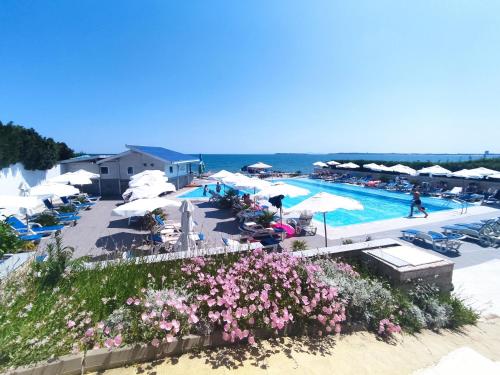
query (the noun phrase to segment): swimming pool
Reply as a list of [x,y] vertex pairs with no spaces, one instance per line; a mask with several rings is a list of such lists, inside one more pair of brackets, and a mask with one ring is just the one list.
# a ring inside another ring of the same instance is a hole
[[[206,193],[208,194],[204,197],[203,192],[204,187],[202,186],[201,186],[196,188],[178,196],[178,198],[187,199],[197,199],[210,198],[210,194]],[[211,190],[216,191],[216,184],[209,184],[207,189]],[[229,187],[222,185],[222,189],[221,194],[223,194],[225,190],[225,189],[229,189]],[[241,195],[247,191],[239,190],[240,195]],[[252,192],[248,192],[252,194],[254,193]]]
[[[333,183],[310,179],[305,178],[301,179],[280,179],[285,183],[304,188],[310,191],[308,195],[292,198],[286,197],[283,202],[285,212],[289,208],[322,191],[355,199],[362,203],[364,209],[357,211],[339,210],[332,212],[326,214],[327,224],[334,226],[342,226],[356,224],[373,222],[388,219],[400,218],[408,216],[410,210],[411,196],[407,194],[376,189],[367,188],[360,186],[337,183]],[[422,197],[422,201],[423,205],[430,214],[440,211],[460,208],[459,204],[453,201],[430,197]],[[203,197],[203,187],[199,187],[179,196],[179,198],[197,199],[208,197]],[[322,221],[322,214],[316,214],[315,219]],[[215,190],[215,184],[210,184],[209,189]],[[415,215],[419,214],[415,208]],[[244,193],[240,190],[240,194]]]
[[[355,199],[362,203],[364,209],[357,211],[350,211],[341,209],[326,214],[327,224],[334,226],[340,226],[365,223],[388,219],[400,218],[408,216],[410,210],[411,196],[407,194],[363,187],[359,186],[339,183],[333,183],[309,179],[287,179],[282,181],[286,183],[304,188],[310,191],[310,194],[295,198],[285,198],[283,202],[285,209],[291,207],[312,196],[322,191],[333,194]],[[455,202],[431,197],[421,197],[424,208],[430,213],[458,208],[460,208],[459,204]],[[322,214],[316,214],[315,219],[322,221]],[[419,215],[415,209],[414,214]]]

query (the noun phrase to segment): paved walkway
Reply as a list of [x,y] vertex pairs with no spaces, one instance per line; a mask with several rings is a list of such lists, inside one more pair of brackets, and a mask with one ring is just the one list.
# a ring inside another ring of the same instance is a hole
[[[119,375],[146,374],[150,375],[203,374],[323,374],[361,375],[365,374],[402,375],[409,374],[437,363],[442,357],[459,348],[468,347],[492,361],[500,362],[500,318],[480,321],[477,326],[466,327],[461,333],[444,330],[438,333],[427,330],[420,334],[400,336],[396,342],[390,344],[378,339],[375,335],[365,332],[337,337],[325,337],[315,341],[300,338],[262,341],[257,347],[240,346],[207,350],[140,365],[106,371],[105,375]],[[481,375],[497,375],[494,373],[481,373]]]

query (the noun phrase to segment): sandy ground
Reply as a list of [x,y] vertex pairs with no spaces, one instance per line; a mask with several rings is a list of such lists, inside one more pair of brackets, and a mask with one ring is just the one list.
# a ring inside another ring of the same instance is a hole
[[261,342],[256,348],[240,347],[224,348],[188,354],[151,363],[105,371],[106,375],[131,374],[170,374],[238,374],[354,374],[358,375],[367,374],[409,374],[436,365],[441,358],[458,349],[467,347],[488,359],[495,362],[500,361],[500,317],[480,321],[476,326],[466,327],[461,333],[444,330],[438,333],[427,331],[417,335],[401,335],[394,343],[387,343],[379,340],[375,335],[363,332],[335,337],[327,337],[315,342],[302,339],[292,339],[268,340]]

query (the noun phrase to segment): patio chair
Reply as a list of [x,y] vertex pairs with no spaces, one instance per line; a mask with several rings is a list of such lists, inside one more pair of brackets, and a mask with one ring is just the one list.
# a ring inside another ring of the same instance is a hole
[[463,238],[463,236],[451,233],[441,233],[433,231],[424,232],[419,230],[413,229],[407,229],[402,231],[403,240],[404,239],[412,243],[416,240],[431,244],[434,250],[440,252],[446,252],[453,251],[460,255],[459,249],[462,244],[459,240]]
[[239,225],[239,227],[240,231],[245,235],[256,238],[273,236],[279,234],[272,228],[265,228],[261,225],[257,224],[254,222],[244,222]]
[[500,205],[500,189],[498,189],[495,191],[489,196],[483,200],[483,204],[490,205]]
[[61,231],[64,227],[64,225],[60,225],[50,226],[44,227],[37,223],[32,223],[29,225],[27,225],[20,220],[14,216],[11,216],[6,219],[7,223],[18,232],[21,234],[32,234],[49,235],[56,232]]

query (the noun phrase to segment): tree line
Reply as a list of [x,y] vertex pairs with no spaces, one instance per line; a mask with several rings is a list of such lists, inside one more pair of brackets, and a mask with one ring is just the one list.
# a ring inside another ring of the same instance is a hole
[[32,128],[27,128],[10,122],[3,124],[0,120],[0,169],[19,162],[22,163],[27,170],[44,170],[52,168],[58,161],[68,159],[75,156],[74,151],[63,142],[57,142],[51,138],[47,138],[42,136]]

